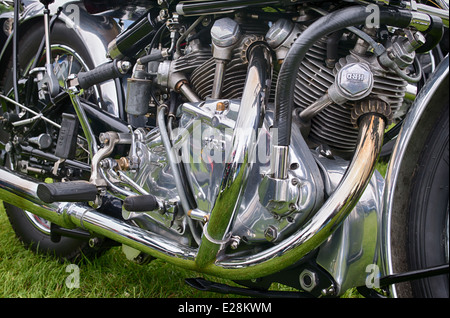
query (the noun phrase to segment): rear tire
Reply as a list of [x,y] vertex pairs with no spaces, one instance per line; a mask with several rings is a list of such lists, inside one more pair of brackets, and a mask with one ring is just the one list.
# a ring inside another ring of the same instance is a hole
[[[71,262],[76,262],[81,260],[85,257],[92,258],[99,256],[109,249],[108,242],[104,242],[103,240],[94,247],[89,246],[89,241],[66,237],[61,237],[60,241],[56,243],[51,240],[49,223],[43,219],[35,217],[29,213],[10,204],[4,203],[5,210],[13,229],[18,237],[25,247],[35,252],[45,253]],[[57,45],[55,49],[52,48],[52,54],[61,47],[75,53],[80,58],[87,68],[92,68],[93,64],[83,42],[79,39],[73,30],[68,28],[64,23],[57,21],[54,26],[51,35],[52,46]],[[18,59],[20,67],[20,76],[29,71],[27,68],[30,65],[34,58],[44,34],[44,28],[43,24],[38,23],[25,32],[19,41],[19,52]],[[5,76],[4,80],[6,93],[12,88],[12,72],[8,72]],[[10,155],[6,155],[5,165],[14,169],[16,164],[9,159]],[[3,142],[7,142],[9,138],[8,132],[2,129],[1,137]],[[43,54],[40,61],[37,65],[40,66],[45,63]],[[67,106],[65,111],[70,111],[72,108],[71,104]],[[55,113],[55,121],[60,120],[59,115]],[[12,70],[12,61],[10,61],[8,70]]]
[[[448,252],[449,246],[449,169],[449,114],[448,105],[445,112],[435,127],[421,156],[414,181],[410,201],[409,229],[408,234],[408,262],[411,270],[446,264],[449,260]],[[417,280],[411,282],[413,296],[423,298],[449,298],[449,276],[446,274],[425,279]]]

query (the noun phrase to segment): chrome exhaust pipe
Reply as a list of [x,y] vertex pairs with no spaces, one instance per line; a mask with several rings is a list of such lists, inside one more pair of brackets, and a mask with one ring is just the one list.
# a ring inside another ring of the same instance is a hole
[[[339,226],[353,209],[370,181],[382,146],[385,124],[384,118],[376,114],[368,114],[361,117],[358,143],[354,157],[341,181],[336,189],[315,215],[295,233],[283,241],[273,247],[256,254],[245,257],[237,257],[226,261],[218,262],[214,265],[222,268],[223,272],[231,273],[226,277],[233,277],[237,279],[256,278],[258,273],[261,277],[276,272],[293,264],[321,245]],[[237,276],[237,269],[239,269],[239,276]]]
[[64,228],[75,228],[75,225],[68,219],[60,213],[61,209],[59,204],[53,203],[51,204],[45,203],[38,198],[37,193],[37,182],[28,178],[27,176],[21,175],[4,167],[0,167],[0,199],[19,208],[32,213]]
[[[221,242],[224,238],[233,218],[236,204],[240,201],[241,190],[246,187],[248,176],[248,167],[255,150],[253,142],[256,138],[258,130],[262,125],[267,99],[267,90],[271,89],[266,84],[271,80],[272,68],[270,50],[264,45],[255,45],[249,55],[249,64],[241,104],[232,139],[232,145],[226,163],[227,167],[224,172],[218,195],[207,224],[207,229],[205,228],[196,263],[201,268],[206,268],[212,265],[216,260],[216,256],[221,246]],[[242,129],[251,128],[250,134],[242,134]]]
[[189,269],[194,269],[194,259],[196,254],[196,250],[180,245],[161,236],[130,225],[120,220],[105,215],[86,205],[65,202],[48,204],[40,200],[37,194],[38,183],[25,176],[0,166],[0,198],[4,201],[36,215],[62,227],[71,229],[78,227],[129,246],[155,257],[163,259],[180,266]]
[[251,279],[265,276],[281,270],[293,264],[323,243],[336,229],[348,215],[364,191],[374,170],[381,147],[385,124],[383,119],[376,115],[365,115],[360,122],[360,133],[359,142],[353,159],[339,186],[318,212],[300,229],[290,237],[271,248],[250,256],[240,257],[234,257],[229,260],[204,263],[199,266],[198,261],[198,254],[201,249],[197,250],[177,243],[162,236],[128,224],[123,221],[102,214],[88,206],[68,202],[47,204],[41,201],[36,194],[38,183],[5,168],[0,166],[0,198],[4,201],[35,214],[65,228],[73,228],[78,227],[97,234],[101,235],[150,255],[186,269],[202,272],[220,277],[238,280]]
[[[267,276],[290,266],[321,245],[336,229],[349,214],[364,191],[372,175],[381,148],[385,126],[384,119],[375,114],[363,116],[360,121],[360,133],[354,157],[340,184],[331,196],[314,216],[294,234],[272,247],[253,255],[235,256],[226,260],[217,260],[216,255],[221,247],[221,243],[233,217],[235,204],[239,199],[239,189],[245,186],[247,176],[245,166],[250,151],[247,136],[236,136],[234,158],[230,161],[230,168],[222,186],[226,187],[216,202],[208,224],[208,236],[203,235],[200,247],[196,249],[182,245],[177,242],[103,214],[88,206],[75,203],[57,203],[47,204],[40,200],[36,194],[38,182],[0,166],[0,199],[63,227],[68,228],[78,227],[103,236],[180,267],[229,279],[242,280]],[[266,64],[268,60],[263,47],[256,47],[253,51],[256,57],[250,65],[251,72],[248,83],[253,89],[245,100],[248,116],[242,116],[242,126],[256,129],[260,123],[259,116],[263,113],[264,105],[256,92],[261,92],[268,77]],[[252,118],[252,124],[247,123]]]

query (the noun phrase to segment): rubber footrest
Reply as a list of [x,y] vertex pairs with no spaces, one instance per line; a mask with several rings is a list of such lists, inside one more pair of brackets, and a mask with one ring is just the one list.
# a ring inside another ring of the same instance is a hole
[[131,196],[127,197],[124,201],[123,206],[127,211],[134,212],[141,212],[152,211],[158,209],[159,209],[159,205],[155,196],[154,196],[150,194],[148,195],[143,195]]
[[97,187],[91,183],[84,181],[71,181],[69,182],[60,182],[48,184],[44,183],[39,184],[37,188],[37,196],[43,201],[47,203],[60,202],[84,202],[93,201],[96,199],[97,191]]

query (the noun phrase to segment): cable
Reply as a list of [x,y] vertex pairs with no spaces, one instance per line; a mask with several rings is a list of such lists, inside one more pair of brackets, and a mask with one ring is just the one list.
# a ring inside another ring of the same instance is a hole
[[19,95],[18,86],[18,71],[17,67],[18,61],[18,32],[19,16],[20,0],[14,0],[14,15],[13,30],[14,30],[13,37],[13,81],[14,97],[16,102],[19,102],[19,100],[18,93]]

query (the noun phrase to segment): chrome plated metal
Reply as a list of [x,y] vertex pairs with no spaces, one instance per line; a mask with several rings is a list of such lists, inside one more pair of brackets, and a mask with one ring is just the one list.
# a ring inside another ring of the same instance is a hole
[[384,120],[377,116],[363,116],[361,122],[359,143],[353,159],[346,173],[337,188],[320,209],[302,228],[278,244],[262,252],[250,255],[245,258],[237,257],[228,261],[219,261],[216,265],[226,269],[231,269],[239,264],[243,272],[271,272],[270,268],[274,269],[292,264],[323,243],[342,223],[354,207],[370,180],[381,148],[385,125]]
[[[181,119],[182,122],[181,127],[184,129],[191,129],[190,127],[193,123],[192,119],[196,120],[197,119],[201,121],[201,122],[218,129],[230,129],[228,130],[234,129],[237,116],[240,105],[239,100],[218,100],[195,103],[186,103],[182,104],[180,113],[185,117]],[[225,108],[223,111],[217,111],[217,106],[223,104]]]
[[28,211],[52,223],[54,223],[67,228],[71,228],[75,227],[71,221],[59,215],[59,206],[56,204],[48,204],[40,201],[36,193],[37,187],[38,185],[35,180],[32,180],[27,177],[0,166],[0,196],[4,202],[12,204],[26,211]]
[[284,179],[272,178],[266,175],[259,185],[258,190],[260,203],[268,210],[279,215],[284,215],[299,210],[296,204],[299,199],[300,193],[298,186],[298,182],[293,182],[287,178]]
[[161,139],[167,154],[168,162],[173,174],[175,183],[183,210],[186,217],[187,222],[190,228],[192,234],[197,243],[200,243],[200,237],[198,236],[192,220],[189,216],[190,211],[196,209],[193,207],[191,207],[186,193],[187,189],[185,189],[182,181],[182,177],[180,173],[179,168],[177,165],[178,160],[168,134],[167,127],[165,121],[165,113],[168,109],[167,105],[163,105],[159,107],[157,117],[158,126],[160,129]]
[[288,163],[289,147],[283,146],[274,145],[272,148],[271,155],[271,175],[272,175],[274,179],[287,179]]
[[[378,175],[371,177],[382,142],[384,123],[378,116],[367,115],[362,118],[357,147],[353,161],[343,163],[315,156],[326,177],[325,187],[330,197],[319,210],[323,198],[320,171],[299,131],[293,132],[290,148],[274,146],[271,160],[260,164],[254,164],[259,145],[270,132],[270,117],[266,109],[272,66],[269,49],[258,43],[251,47],[247,79],[241,103],[235,100],[200,101],[184,80],[183,72],[172,72],[172,65],[161,63],[166,69],[165,84],[182,92],[190,101],[179,108],[183,115],[180,122],[181,129],[172,140],[165,119],[164,108],[160,108],[157,117],[159,127],[149,132],[103,135],[106,147],[99,151],[87,118],[76,96],[71,96],[93,155],[93,182],[123,196],[135,194],[154,194],[171,208],[164,211],[150,211],[146,213],[131,213],[125,216],[143,228],[108,217],[89,207],[67,203],[44,205],[35,194],[36,183],[0,167],[0,198],[65,227],[81,227],[182,267],[232,279],[251,279],[271,274],[293,264],[312,251],[318,248],[320,264],[336,279],[338,291],[354,284],[360,284],[363,276],[349,274],[349,270],[373,261],[375,245],[381,181]],[[211,128],[226,130],[219,133],[220,138],[200,135],[200,150],[209,149],[209,160],[213,157],[212,153],[225,157],[222,168],[213,161],[200,165],[184,162],[191,184],[183,184],[177,164],[181,163],[179,153],[184,141],[195,134],[195,120],[207,126],[203,132]],[[132,145],[131,155],[138,163],[138,169],[116,172],[112,158],[108,158],[114,146],[121,143]],[[230,253],[224,248],[230,244],[243,241],[249,245],[260,243],[265,239],[274,245],[266,250]],[[192,236],[201,235],[201,226],[194,227],[192,221],[205,223],[201,240],[195,237],[200,249],[193,249],[185,230],[189,225]],[[193,210],[184,192],[190,185],[199,208]],[[281,201],[284,205],[284,210],[277,212],[277,208],[270,207],[271,201]],[[186,215],[176,215],[175,202],[180,202]],[[292,34],[282,27],[282,45]],[[219,86],[213,85],[213,96],[218,96]],[[350,94],[358,95],[362,90],[350,90]],[[86,27],[82,32],[86,40],[89,36]],[[304,273],[304,277],[314,277],[314,273]],[[208,164],[211,170],[202,170]],[[226,107],[216,105],[227,102]],[[270,38],[277,42],[274,33]],[[231,141],[230,150],[225,146]],[[172,224],[181,225],[178,230]],[[171,231],[162,231],[163,226]]]
[[[304,227],[291,236],[273,247],[258,253],[243,257],[237,256],[230,260],[212,262],[200,267],[195,250],[158,235],[103,215],[88,207],[65,203],[59,204],[43,204],[36,195],[37,184],[0,167],[0,196],[6,201],[17,205],[59,225],[69,227],[77,226],[112,239],[148,254],[188,269],[201,271],[223,277],[235,279],[247,279],[259,277],[273,273],[292,264],[317,247],[334,231],[352,209],[368,182],[381,144],[381,137],[384,131],[384,125],[377,116],[366,116],[361,122],[361,142],[354,161],[350,164],[350,168],[336,190],[325,204]],[[225,235],[219,240],[212,236],[213,240],[221,241],[225,240]],[[204,236],[202,243],[209,242]],[[215,259],[215,252],[211,258]],[[209,227],[208,232],[212,235]]]
[[[273,121],[273,112],[267,111],[264,123],[257,140],[258,154],[258,161],[252,165],[249,174],[249,181],[243,194],[243,198],[232,228],[232,236],[241,237],[244,242],[249,245],[263,243],[267,240],[278,243],[296,231],[310,217],[318,210],[324,200],[324,187],[321,173],[308,146],[302,137],[299,129],[293,129],[288,160],[289,166],[286,179],[277,179],[271,178],[270,170],[269,147],[272,140],[277,140],[271,128]],[[264,183],[269,184],[281,183],[281,186],[273,188],[264,187]],[[286,198],[288,193],[294,194],[292,199]],[[285,207],[283,213],[281,207]],[[280,204],[279,209],[275,206]],[[266,139],[270,136],[270,140]]]
[[[444,1],[439,1],[445,3],[443,9],[440,9],[430,5],[418,3],[415,2],[417,1],[405,1],[406,8],[419,11],[418,12],[418,13],[427,14],[437,16],[441,18],[444,24],[448,29],[449,25],[449,9],[448,5],[449,4]],[[415,20],[416,24],[419,23],[423,25],[424,21],[422,21],[424,18],[426,23],[428,20],[422,16],[421,17],[421,18]],[[416,18],[418,18],[417,15]]]
[[[259,45],[254,47],[251,52],[247,78],[241,105],[232,139],[232,146],[230,151],[226,160],[226,166],[220,187],[219,193],[212,210],[208,226],[209,235],[216,240],[223,240],[229,228],[235,210],[241,200],[241,192],[247,184],[248,172],[249,164],[255,159],[255,145],[251,142],[257,138],[258,130],[262,124],[262,116],[264,116],[269,88],[266,86],[271,77],[272,67],[270,53],[267,47]],[[208,266],[215,261],[216,255],[220,248],[220,245],[214,243],[204,237],[200,246],[198,256],[195,261],[199,267],[203,267]],[[243,129],[250,130],[248,134],[242,134]]]
[[[231,140],[235,123],[240,105],[239,101],[233,100],[211,100],[206,102],[196,103],[185,103],[179,107],[179,114],[182,114],[179,121],[179,127],[173,130],[173,145],[177,153],[181,153],[181,160],[183,161],[185,170],[191,185],[193,195],[196,201],[198,209],[209,214],[211,211],[215,200],[219,192],[219,186],[221,182],[226,165],[225,161],[230,150]],[[227,105],[224,111],[215,111],[218,105]]]
[[299,35],[301,31],[297,24],[295,24],[291,21],[286,19],[279,19],[271,26],[265,37],[266,40],[270,47],[275,50],[276,54],[278,60],[283,60],[286,56],[291,46]]
[[0,195],[4,201],[12,204],[20,208],[31,212],[51,222],[67,228],[72,228],[79,227],[103,235],[123,244],[128,245],[151,255],[165,259],[177,258],[180,266],[193,269],[194,265],[195,250],[191,248],[183,246],[176,241],[167,239],[160,235],[148,232],[148,231],[128,224],[124,222],[101,214],[90,207],[72,203],[56,203],[48,204],[40,201],[36,193],[37,183],[4,168],[0,166]]
[[[356,286],[364,286],[368,273],[365,271],[368,265],[376,264],[375,256],[378,246],[377,238],[381,230],[382,199],[384,183],[384,179],[376,169],[369,184],[353,210],[338,229],[332,234],[320,248],[316,259],[318,264],[330,273],[336,283],[336,293],[341,294],[350,288]],[[322,156],[318,153],[315,153],[315,157],[325,178],[326,192],[329,196],[334,192],[348,167],[348,161],[336,157],[330,160]]]
[[413,11],[412,14],[412,18],[410,24],[410,26],[415,28],[416,30],[421,31],[426,31],[430,26],[432,22],[430,17],[428,14],[421,12]]
[[[256,157],[251,163],[249,170],[249,180],[242,196],[242,202],[236,212],[237,216],[233,224],[232,231],[234,237],[243,237],[247,244],[257,244],[265,241],[265,232],[267,228],[273,227],[278,234],[276,239],[282,239],[291,233],[322,203],[323,195],[322,178],[308,147],[300,135],[299,130],[294,130],[289,160],[290,165],[285,180],[270,178],[270,157],[269,148],[274,136],[271,129],[273,113],[269,110],[266,114],[263,125],[258,131],[257,139],[252,142],[256,148]],[[186,103],[178,107],[181,115],[178,129],[174,130],[173,143],[178,153],[182,152],[182,157],[198,208],[205,212],[196,218],[202,221],[205,213],[209,216],[220,190],[219,186],[227,165],[225,161],[230,151],[233,132],[240,105],[239,101],[233,100],[212,100],[200,103]],[[265,180],[267,185],[274,184],[283,184],[277,190],[260,184]],[[285,194],[291,192],[295,195],[286,201]],[[251,129],[241,130],[241,134],[247,135]],[[283,205],[286,209],[279,209],[278,204]]]
[[44,10],[44,31],[45,43],[46,51],[45,49],[46,59],[46,66],[52,64],[51,57],[51,44],[50,39],[49,20],[49,10]]
[[129,134],[118,133],[114,132],[108,132],[102,134],[99,138],[102,143],[103,141],[104,147],[98,150],[92,158],[92,164],[90,182],[99,187],[106,187],[107,183],[99,172],[100,170],[100,165],[101,161],[111,154],[117,144],[131,144],[131,140]]

